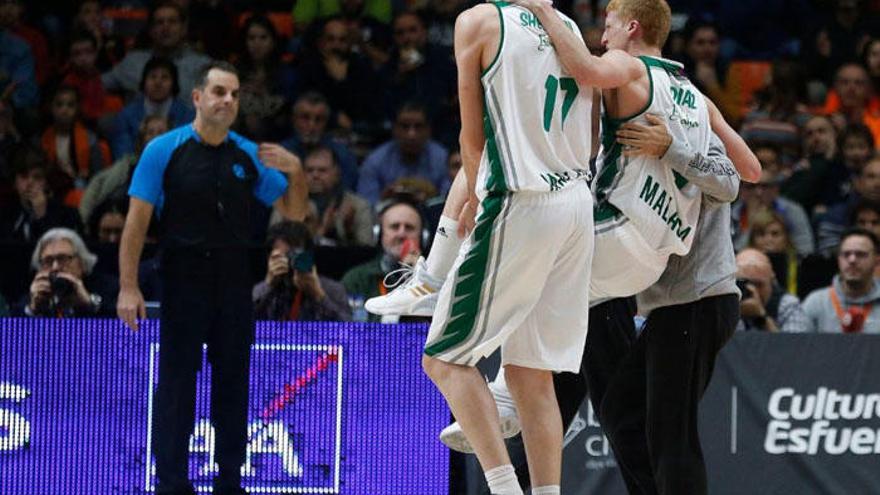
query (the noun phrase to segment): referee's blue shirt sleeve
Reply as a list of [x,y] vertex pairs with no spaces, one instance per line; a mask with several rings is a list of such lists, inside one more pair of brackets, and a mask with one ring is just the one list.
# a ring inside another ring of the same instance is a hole
[[176,133],[172,132],[155,138],[149,142],[142,152],[134,172],[128,193],[132,197],[136,197],[153,205],[157,210],[161,209],[164,198],[162,187],[164,174],[172,154],[176,148],[174,141]]
[[277,170],[265,166],[258,158],[257,153],[258,148],[256,144],[248,140],[239,138],[238,144],[250,157],[257,170],[258,177],[253,190],[254,195],[258,199],[265,205],[271,207],[275,201],[285,193],[288,187],[288,181],[284,174]]

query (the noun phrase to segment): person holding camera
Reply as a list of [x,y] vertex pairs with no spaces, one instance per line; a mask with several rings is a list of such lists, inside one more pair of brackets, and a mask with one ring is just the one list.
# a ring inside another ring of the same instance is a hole
[[71,229],[63,228],[54,228],[46,232],[39,240],[33,254],[32,265],[37,272],[30,286],[29,293],[22,312],[25,316],[40,317],[113,317],[115,305],[112,301],[115,287],[109,278],[105,280],[99,275],[90,276],[97,261],[97,256],[88,251],[81,237]]
[[771,262],[767,255],[754,248],[747,248],[736,255],[737,274],[737,285],[742,293],[740,304],[741,318],[737,326],[737,330],[797,333],[808,331],[809,321],[797,297],[784,291],[777,281]]
[[265,280],[255,285],[252,292],[256,319],[283,321],[351,321],[351,314],[345,289],[340,283],[325,277],[318,275],[314,262],[313,244],[308,228],[301,222],[284,221],[270,227],[267,234],[267,243],[270,249]]

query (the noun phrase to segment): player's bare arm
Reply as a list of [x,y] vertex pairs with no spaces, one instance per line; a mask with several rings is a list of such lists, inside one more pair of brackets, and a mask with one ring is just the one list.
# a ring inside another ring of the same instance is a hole
[[500,23],[495,5],[481,4],[461,13],[456,21],[454,39],[455,56],[458,72],[458,90],[460,102],[461,123],[460,144],[463,168],[467,181],[468,200],[459,218],[460,228],[470,230],[474,223],[478,201],[475,193],[477,174],[485,141],[485,135],[482,127],[483,113],[483,96],[480,78],[482,69],[488,66],[497,52],[500,35]]

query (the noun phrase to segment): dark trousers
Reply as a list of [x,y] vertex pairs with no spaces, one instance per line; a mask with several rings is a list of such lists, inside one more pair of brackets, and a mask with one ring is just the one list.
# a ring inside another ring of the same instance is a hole
[[[691,303],[654,309],[649,316],[642,332],[607,383],[606,390],[597,409],[603,429],[610,441],[630,494],[699,495],[707,493],[706,470],[698,433],[698,405],[710,381],[718,352],[733,334],[739,315],[739,303],[736,295],[724,295],[702,299]],[[596,347],[592,352],[601,353],[601,349]]]
[[211,420],[216,432],[215,458],[220,470],[213,484],[216,492],[240,487],[240,468],[244,461],[247,439],[247,421],[250,351],[254,330],[249,267],[246,250],[178,250],[163,253],[161,270],[163,289],[159,360],[159,375],[153,410],[157,480],[157,493],[192,493],[192,486],[188,478],[189,438],[194,426],[196,375],[201,366],[202,344],[207,343],[212,373],[211,388]]

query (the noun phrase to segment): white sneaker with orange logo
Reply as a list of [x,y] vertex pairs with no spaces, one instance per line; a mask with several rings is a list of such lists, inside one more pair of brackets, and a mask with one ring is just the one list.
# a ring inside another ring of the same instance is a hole
[[[365,302],[365,309],[373,314],[382,315],[432,316],[438,299],[438,292],[443,282],[428,274],[426,262],[424,257],[420,257],[413,267],[407,266],[389,273],[384,283],[386,287],[394,287],[392,291],[385,295],[371,298]],[[387,279],[392,275],[400,273],[400,277],[396,282],[389,284]]]

